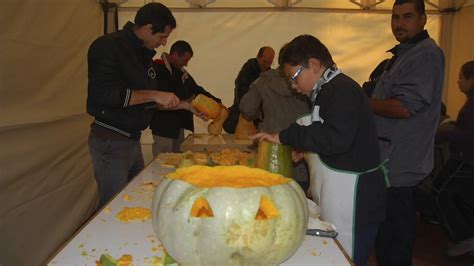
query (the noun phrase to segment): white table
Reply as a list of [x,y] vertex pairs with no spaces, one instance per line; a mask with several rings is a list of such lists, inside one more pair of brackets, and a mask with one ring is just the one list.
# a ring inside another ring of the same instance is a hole
[[[162,167],[159,161],[154,160],[109,203],[101,210],[75,235],[62,248],[61,247],[47,265],[95,265],[95,261],[100,259],[101,254],[107,253],[116,259],[125,254],[133,255],[133,265],[151,265],[154,259],[163,257],[163,248],[154,233],[151,220],[147,221],[136,221],[124,223],[116,219],[116,214],[126,207],[141,207],[150,208],[154,190],[150,189],[150,185],[144,186],[143,184],[152,182],[157,185],[164,175],[174,170],[174,168]],[[306,236],[304,242],[293,256],[281,265],[350,265],[344,254],[333,239],[313,236]]]

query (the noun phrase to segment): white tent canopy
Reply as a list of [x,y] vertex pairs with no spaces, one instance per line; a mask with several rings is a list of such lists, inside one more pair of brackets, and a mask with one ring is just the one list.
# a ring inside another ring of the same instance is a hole
[[[42,1],[30,0],[21,1],[7,0],[0,2],[0,20],[5,27],[0,33],[0,91],[0,144],[2,148],[0,159],[0,265],[34,265],[43,263],[87,219],[94,209],[97,200],[96,189],[87,144],[88,131],[91,118],[86,114],[85,105],[87,90],[87,66],[86,57],[89,44],[103,33],[103,14],[99,0],[46,0]],[[207,1],[163,0],[171,8],[177,19],[178,26],[172,34],[167,47],[160,48],[158,52],[167,51],[173,41],[180,39],[189,40],[195,52],[188,69],[198,82],[229,105],[232,101],[234,79],[245,60],[255,56],[260,46],[270,45],[276,50],[299,34],[312,34],[319,38],[328,46],[340,68],[360,83],[366,80],[371,71],[379,61],[390,56],[384,52],[396,44],[391,34],[389,24],[392,1],[359,0],[355,1],[291,0],[266,1],[262,0],[223,0]],[[449,114],[454,117],[464,101],[464,96],[458,91],[456,83],[459,68],[465,61],[474,60],[474,37],[472,33],[474,22],[474,1],[426,1],[429,9],[427,29],[444,50],[447,59],[445,97]],[[111,3],[119,3],[119,25],[132,20],[137,8],[150,1],[136,0],[110,0]],[[198,123],[198,131],[204,131],[204,123]]]
[[[111,0],[107,2],[114,2],[120,4],[121,7],[140,7],[145,4],[151,2],[160,2],[171,8],[207,8],[211,9],[218,8],[236,8],[240,9],[255,8],[283,8],[300,9],[305,8],[331,10],[329,9],[348,10],[384,10],[389,11],[392,7],[394,0],[237,0],[164,0],[160,1],[146,0]],[[425,2],[427,11],[438,11],[452,9],[460,9],[474,4],[473,0],[430,0]]]

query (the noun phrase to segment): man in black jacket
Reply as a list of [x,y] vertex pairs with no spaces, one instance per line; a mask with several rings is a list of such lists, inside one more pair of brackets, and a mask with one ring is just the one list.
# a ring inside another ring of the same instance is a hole
[[273,62],[275,53],[273,49],[268,46],[264,46],[259,49],[258,53],[256,58],[248,59],[246,63],[242,67],[235,81],[234,98],[233,105],[229,109],[230,113],[223,125],[225,131],[229,133],[234,133],[237,125],[240,112],[239,107],[240,101],[242,98],[248,91],[252,82],[256,80],[259,76],[261,72],[264,72],[270,69]]
[[176,26],[175,18],[167,7],[158,3],[149,3],[138,10],[135,19],[135,24],[128,22],[122,30],[100,37],[93,42],[89,48],[88,57],[88,87],[87,110],[90,115],[95,117],[95,121],[91,125],[91,131],[89,137],[89,144],[96,180],[98,185],[100,202],[99,207],[103,205],[126,185],[128,181],[145,167],[140,144],[141,131],[149,125],[153,111],[158,106],[165,109],[176,108],[180,101],[173,93],[157,91],[156,74],[152,66],[152,58],[155,53],[154,49],[165,44],[169,35]]
[[[192,76],[186,71],[185,66],[187,66],[193,55],[193,51],[189,43],[182,40],[177,40],[171,47],[169,54],[163,53],[160,59],[154,60],[154,66],[157,76],[159,90],[175,93],[181,101],[188,101],[199,94],[203,94],[215,100],[220,103],[220,99],[214,96],[196,83]],[[156,110],[150,125],[153,135],[154,142],[153,147],[153,156],[157,156],[161,152],[179,152],[179,148],[184,139],[184,129],[194,131],[193,114],[192,112],[185,110],[165,111],[167,110]]]

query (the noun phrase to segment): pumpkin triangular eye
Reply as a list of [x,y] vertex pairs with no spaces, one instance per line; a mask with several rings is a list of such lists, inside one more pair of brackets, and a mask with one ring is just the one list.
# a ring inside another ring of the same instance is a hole
[[273,219],[279,216],[279,212],[275,205],[273,201],[267,197],[263,195],[260,201],[260,205],[255,218],[257,220],[266,220]]
[[201,218],[214,217],[212,210],[208,202],[205,198],[201,197],[200,197],[196,199],[196,200],[193,204],[191,211],[191,217],[197,217]]

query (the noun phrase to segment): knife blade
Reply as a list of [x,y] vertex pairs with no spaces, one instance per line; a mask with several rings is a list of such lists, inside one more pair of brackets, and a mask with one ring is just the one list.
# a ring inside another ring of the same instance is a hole
[[338,233],[335,231],[326,231],[318,229],[307,229],[306,231],[306,235],[308,235],[324,237],[334,238],[337,237]]

